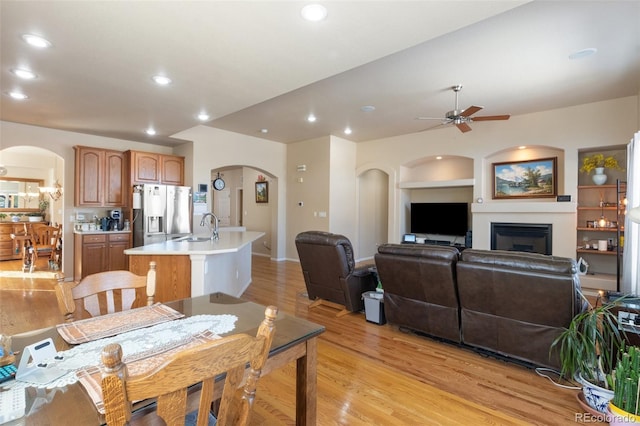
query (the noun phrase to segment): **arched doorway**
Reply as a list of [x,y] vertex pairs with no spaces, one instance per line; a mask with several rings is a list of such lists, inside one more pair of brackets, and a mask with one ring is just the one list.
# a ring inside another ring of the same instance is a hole
[[[34,201],[29,199],[35,197],[48,203],[39,203],[40,207],[46,204],[44,208],[45,220],[55,225],[64,223],[64,169],[65,160],[57,154],[46,149],[32,146],[14,146],[0,150],[0,165],[7,169],[3,178],[9,178],[39,180],[44,182],[44,187],[55,188],[56,184],[59,185],[59,191],[51,193],[46,192],[35,195],[18,196],[17,206],[12,206],[13,210],[23,208],[33,208]],[[25,194],[33,194],[37,192],[24,191]],[[64,242],[63,237],[63,257],[65,257]],[[31,190],[41,192],[34,186]],[[30,204],[26,206],[28,200]]]
[[380,169],[370,169],[365,171],[358,176],[358,209],[359,213],[358,228],[358,252],[357,256],[360,260],[373,258],[379,245],[388,241],[389,211],[389,175]]
[[[221,229],[227,228],[234,229],[241,227],[247,230],[265,232],[264,236],[253,243],[252,252],[257,255],[273,258],[277,257],[277,242],[278,178],[262,170],[257,169],[250,166],[235,165],[222,167],[211,170],[211,182],[219,176],[225,181],[224,189],[218,190],[211,185],[209,190],[210,202],[207,203],[220,220]],[[267,189],[266,198],[256,199],[256,183],[260,183],[258,187]],[[194,216],[198,218],[198,212],[194,212]]]

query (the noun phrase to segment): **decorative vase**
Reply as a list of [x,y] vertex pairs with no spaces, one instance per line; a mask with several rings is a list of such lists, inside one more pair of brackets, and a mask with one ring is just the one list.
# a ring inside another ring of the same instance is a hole
[[610,425],[618,426],[627,425],[640,425],[640,416],[635,415],[627,412],[614,405],[611,401],[608,406],[609,411],[608,416],[608,420]]
[[605,183],[607,179],[607,175],[604,174],[604,167],[599,167],[595,168],[595,173],[592,177],[593,182],[597,185],[602,185]]
[[607,414],[607,408],[614,395],[613,390],[606,389],[589,382],[580,375],[576,375],[575,380],[581,385],[585,400],[589,406],[601,413]]

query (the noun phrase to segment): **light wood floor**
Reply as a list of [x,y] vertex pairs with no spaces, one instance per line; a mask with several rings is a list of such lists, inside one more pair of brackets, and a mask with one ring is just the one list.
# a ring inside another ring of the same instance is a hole
[[[577,391],[559,388],[533,370],[499,360],[483,357],[471,351],[423,337],[405,333],[388,324],[381,326],[366,322],[364,314],[358,313],[336,318],[334,310],[323,305],[309,310],[299,263],[292,262],[273,262],[263,257],[253,257],[253,281],[243,298],[265,305],[273,304],[283,311],[326,326],[326,332],[319,338],[318,371],[318,425],[559,425],[576,423],[576,419],[588,419],[576,400]],[[50,278],[8,277],[6,272],[0,272],[0,333],[12,334],[62,322],[52,289],[54,280]],[[259,382],[252,425],[293,425],[295,417],[295,363],[264,377]],[[0,271],[18,271],[21,264],[14,262],[0,262]],[[46,275],[46,263],[33,275]]]

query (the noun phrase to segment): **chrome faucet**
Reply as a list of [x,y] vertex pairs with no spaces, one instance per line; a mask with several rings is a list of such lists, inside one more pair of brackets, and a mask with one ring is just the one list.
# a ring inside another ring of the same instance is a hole
[[[207,225],[212,232],[211,235],[211,240],[218,240],[219,238],[219,220],[217,216],[212,212],[208,212],[208,213],[203,214],[200,226],[204,226]],[[206,224],[205,220],[208,216],[213,217],[214,221],[214,225],[213,230],[211,230],[210,223]]]

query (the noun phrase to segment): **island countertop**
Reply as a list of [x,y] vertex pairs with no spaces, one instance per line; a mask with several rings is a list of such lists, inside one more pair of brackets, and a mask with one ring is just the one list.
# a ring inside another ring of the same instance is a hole
[[[265,235],[264,232],[252,231],[225,231],[219,233],[219,239],[215,240],[211,240],[205,235],[198,235],[191,237],[185,237],[178,239],[127,249],[123,252],[128,255],[209,255],[236,252],[245,246]],[[194,242],[193,237],[199,239]]]

